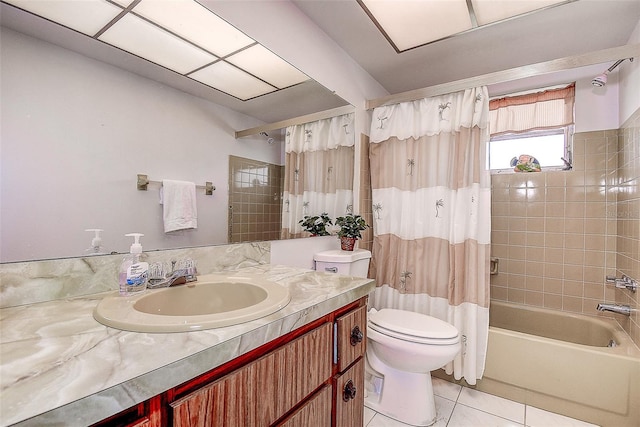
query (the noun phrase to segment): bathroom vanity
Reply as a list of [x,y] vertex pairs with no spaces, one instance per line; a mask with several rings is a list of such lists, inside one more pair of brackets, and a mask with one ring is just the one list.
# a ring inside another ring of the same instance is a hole
[[366,300],[362,298],[284,336],[191,380],[98,424],[102,426],[116,426],[129,425],[143,427],[167,426],[182,427],[233,426],[346,426],[360,427],[363,423],[364,371],[364,357],[366,322]]
[[227,425],[344,426],[362,426],[364,359],[366,320],[366,297],[374,288],[373,280],[272,265],[260,265],[239,270],[229,274],[259,274],[286,287],[292,298],[286,307],[265,317],[233,326],[191,332],[161,333],[128,332],[104,326],[93,319],[92,312],[106,294],[37,303],[2,309],[1,376],[3,395],[0,401],[0,425],[38,426],[47,425],[83,426],[92,425],[168,426]]

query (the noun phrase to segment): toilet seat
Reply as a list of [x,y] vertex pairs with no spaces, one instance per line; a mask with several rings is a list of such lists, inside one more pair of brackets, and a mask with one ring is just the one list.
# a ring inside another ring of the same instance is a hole
[[458,343],[460,340],[457,329],[452,325],[437,318],[419,313],[404,310],[390,309],[383,309],[379,311],[369,313],[369,326],[371,329],[388,336],[406,341],[423,344],[438,345],[450,345]]

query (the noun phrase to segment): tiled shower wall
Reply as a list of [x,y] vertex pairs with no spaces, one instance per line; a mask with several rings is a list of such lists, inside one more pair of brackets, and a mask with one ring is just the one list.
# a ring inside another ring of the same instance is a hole
[[[617,200],[617,255],[616,259],[617,277],[623,274],[640,281],[640,141],[640,109],[621,127],[619,139],[620,154],[618,158],[618,176],[619,182]],[[640,346],[640,312],[636,311],[629,318],[620,320],[623,325],[633,338],[635,343]],[[616,302],[629,305],[633,308],[640,309],[640,289],[634,293],[627,290],[616,290]]]
[[283,183],[283,166],[235,156],[229,156],[229,222],[228,243],[234,243],[273,240],[279,240],[281,228],[281,199]]
[[[604,283],[607,275],[620,275],[624,272],[638,280],[640,201],[638,190],[639,174],[639,131],[640,113],[636,113],[623,129],[574,134],[574,170],[522,174],[497,174],[492,176],[492,256],[499,258],[499,274],[491,277],[491,298],[495,299],[571,312],[603,316],[614,316],[610,313],[597,312],[596,307],[599,302],[622,302],[638,307],[637,296],[628,291],[621,291]],[[631,318],[620,315],[614,315],[631,335],[636,343],[640,343],[638,315],[634,313]]]

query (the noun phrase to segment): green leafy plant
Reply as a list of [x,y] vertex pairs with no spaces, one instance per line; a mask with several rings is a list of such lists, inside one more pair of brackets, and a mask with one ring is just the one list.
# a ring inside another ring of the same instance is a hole
[[304,216],[303,219],[298,222],[304,230],[314,235],[321,236],[325,236],[330,235],[326,228],[327,225],[334,225],[331,219],[326,212],[318,216]]
[[347,214],[347,215],[340,217],[336,218],[335,225],[341,227],[337,234],[341,237],[350,237],[358,239],[362,237],[361,232],[362,231],[366,230],[369,226],[365,221],[360,215]]

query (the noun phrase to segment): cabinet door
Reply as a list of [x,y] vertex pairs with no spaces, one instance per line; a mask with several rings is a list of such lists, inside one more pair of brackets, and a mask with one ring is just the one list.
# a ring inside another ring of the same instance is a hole
[[240,427],[250,426],[255,427],[268,426],[284,415],[331,377],[332,329],[331,324],[327,323],[265,356],[198,390],[171,404],[173,411],[173,425],[188,427],[207,427],[211,426]]
[[281,427],[331,427],[332,403],[332,394],[330,386],[326,386],[320,391],[303,406],[295,412],[283,422],[277,425]]
[[188,395],[184,398],[170,404],[173,411],[173,427],[195,427],[218,426],[225,425],[224,418],[225,395],[224,390],[226,385],[225,381],[218,381]]
[[363,426],[364,409],[364,358],[361,358],[358,362],[351,366],[351,368],[336,378],[336,427],[359,427]]
[[343,316],[337,319],[338,351],[338,370],[341,372],[357,359],[364,355],[366,344],[366,307],[364,306],[350,312]]

